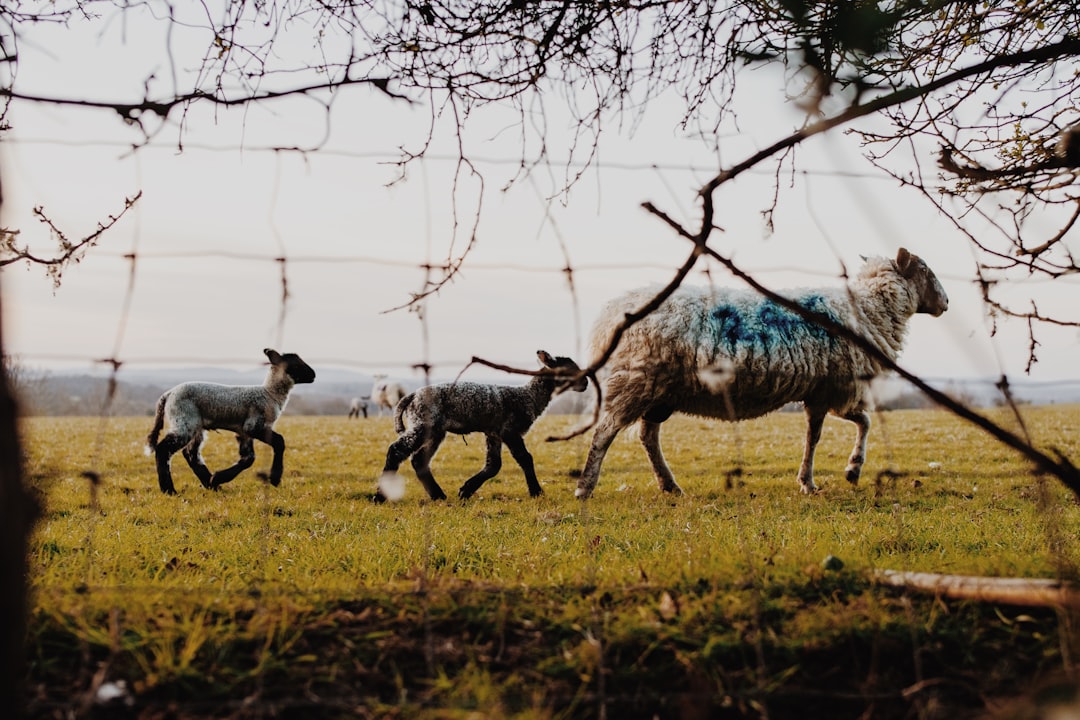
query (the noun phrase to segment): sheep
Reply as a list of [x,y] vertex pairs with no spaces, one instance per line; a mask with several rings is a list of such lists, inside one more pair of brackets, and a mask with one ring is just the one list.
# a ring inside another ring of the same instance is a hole
[[364,418],[368,418],[368,405],[367,398],[361,397],[351,399],[348,414],[348,419],[359,418],[362,413]]
[[[284,439],[272,429],[285,407],[291,390],[295,384],[313,383],[316,372],[295,353],[280,354],[269,347],[263,351],[271,363],[263,386],[233,386],[201,382],[188,382],[180,384],[162,394],[157,403],[154,424],[147,438],[148,451],[155,455],[160,491],[169,495],[177,494],[171,477],[170,460],[173,454],[182,449],[184,458],[205,488],[216,490],[253,464],[255,459],[253,440],[259,440],[273,447],[274,454],[269,479],[271,485],[278,486],[283,473]],[[239,449],[239,460],[234,466],[212,473],[203,462],[200,449],[208,430],[227,430],[236,433]],[[168,432],[159,442],[158,437],[167,418],[170,427]]]
[[[501,449],[504,442],[524,472],[530,496],[539,496],[543,491],[536,477],[533,460],[522,438],[548,405],[553,395],[568,388],[580,392],[587,388],[585,376],[565,378],[581,371],[571,358],[553,356],[540,349],[536,355],[544,367],[558,372],[541,371],[523,386],[507,386],[468,382],[444,383],[423,387],[402,399],[395,408],[395,429],[399,436],[388,448],[382,476],[393,475],[403,461],[411,456],[416,475],[432,500],[447,499],[431,472],[430,463],[448,432],[463,435],[476,432],[485,434],[487,441],[486,462],[482,469],[463,484],[457,493],[461,499],[468,499],[489,479],[495,476],[501,468]],[[386,497],[381,486],[373,499],[377,502],[385,501]]]
[[374,376],[375,382],[372,389],[371,399],[374,404],[376,409],[384,408],[392,413],[396,406],[407,393],[406,389],[401,383],[394,381],[388,381],[386,374],[377,374]]
[[[604,457],[618,431],[638,420],[640,438],[661,491],[682,494],[665,460],[660,445],[660,426],[674,411],[733,421],[761,416],[791,402],[802,402],[807,422],[803,456],[797,479],[802,493],[816,493],[812,464],[825,417],[829,413],[854,423],[857,437],[844,475],[851,484],[857,483],[864,465],[870,418],[869,380],[881,372],[881,364],[852,342],[753,291],[681,287],[655,311],[627,329],[606,366],[600,412],[575,494],[580,499],[590,498],[598,481]],[[910,316],[919,312],[938,317],[949,308],[947,294],[924,261],[901,247],[895,260],[871,257],[848,287],[793,290],[782,294],[809,312],[817,313],[860,334],[891,360],[899,356]],[[626,314],[639,308],[656,294],[652,289],[638,289],[610,302],[602,311],[591,335],[591,351],[598,359]]]

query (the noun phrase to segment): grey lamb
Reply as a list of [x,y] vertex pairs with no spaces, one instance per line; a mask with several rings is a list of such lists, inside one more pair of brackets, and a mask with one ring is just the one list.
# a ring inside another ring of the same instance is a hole
[[[284,438],[272,429],[285,407],[291,390],[295,384],[314,382],[316,372],[296,354],[280,354],[272,349],[264,349],[271,366],[262,386],[233,386],[202,382],[185,382],[165,392],[157,403],[154,425],[147,439],[148,449],[155,454],[159,486],[163,494],[176,494],[170,471],[170,457],[182,448],[184,457],[204,487],[214,489],[230,481],[254,463],[253,439],[271,445],[274,452],[269,481],[274,486],[279,485],[283,472]],[[204,464],[200,451],[207,430],[227,430],[236,433],[239,446],[239,460],[235,465],[213,473]],[[158,437],[167,419],[170,431],[159,441]]]
[[[501,467],[501,449],[504,442],[524,472],[530,495],[534,497],[543,493],[536,476],[532,458],[522,438],[546,408],[555,392],[568,388],[580,392],[587,388],[586,377],[566,379],[566,375],[580,372],[577,364],[569,358],[552,356],[541,349],[536,354],[545,368],[559,372],[541,372],[523,386],[510,386],[465,382],[444,383],[423,387],[402,399],[395,408],[395,428],[400,437],[388,449],[383,473],[395,473],[402,462],[411,456],[413,469],[432,500],[447,498],[430,471],[431,461],[448,432],[463,435],[476,432],[485,434],[487,441],[486,462],[482,469],[463,484],[458,494],[463,500],[471,497],[483,483],[497,474]],[[381,503],[387,498],[380,487],[373,499]]]
[[[825,416],[830,413],[856,424],[856,441],[846,469],[846,480],[856,484],[865,460],[867,434],[870,424],[868,382],[882,371],[881,364],[860,347],[754,291],[685,287],[678,290],[656,310],[627,330],[606,366],[601,410],[575,496],[587,499],[595,489],[605,454],[619,430],[639,420],[640,437],[661,491],[681,493],[665,460],[660,446],[660,426],[674,411],[734,421],[761,416],[791,402],[802,402],[807,421],[803,458],[797,477],[802,493],[817,491],[813,476],[814,454]],[[901,248],[895,259],[870,258],[849,286],[788,291],[782,294],[803,308],[857,332],[891,360],[900,354],[908,320],[917,312],[938,316],[948,309],[948,297],[926,262]],[[627,313],[637,310],[655,295],[654,289],[640,289],[608,303],[595,325],[591,340],[593,356],[598,357]]]

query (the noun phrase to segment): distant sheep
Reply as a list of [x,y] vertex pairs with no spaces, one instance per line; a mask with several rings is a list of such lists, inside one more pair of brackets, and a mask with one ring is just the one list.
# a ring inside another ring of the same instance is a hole
[[[522,438],[547,407],[554,393],[567,389],[581,392],[587,388],[587,380],[583,377],[568,381],[564,373],[576,373],[580,370],[574,361],[565,357],[554,357],[541,349],[536,354],[544,367],[560,373],[542,371],[523,386],[509,386],[464,382],[445,383],[423,387],[402,399],[395,409],[395,428],[400,437],[388,448],[383,474],[395,473],[402,462],[411,456],[413,468],[431,499],[438,500],[447,498],[430,471],[430,462],[448,433],[464,435],[476,432],[485,434],[487,439],[486,462],[482,469],[463,484],[458,493],[463,500],[471,497],[483,483],[497,474],[501,467],[501,449],[504,442],[524,472],[530,495],[534,497],[543,493],[536,476],[532,457]],[[387,498],[380,487],[374,499],[380,503]]]
[[387,381],[386,375],[378,374],[374,376],[375,381],[372,391],[371,399],[374,404],[376,409],[384,408],[393,413],[395,407],[406,394],[407,390],[401,383],[394,381]]
[[[271,348],[263,351],[271,363],[264,385],[258,386],[233,386],[201,382],[183,383],[165,392],[158,400],[153,428],[147,437],[148,449],[155,454],[160,489],[165,494],[176,495],[170,468],[171,456],[181,449],[187,462],[205,488],[214,489],[230,481],[255,462],[253,440],[259,440],[271,446],[274,452],[269,481],[274,486],[279,485],[283,472],[284,439],[272,429],[285,407],[293,384],[312,383],[316,372],[296,354],[280,354]],[[227,430],[236,433],[239,446],[239,461],[231,467],[211,473],[202,460],[200,449],[208,430]],[[159,442],[158,438],[166,419],[170,430]]]
[[[675,411],[733,421],[761,416],[791,402],[802,402],[808,422],[803,457],[797,477],[802,493],[814,493],[813,463],[825,416],[830,413],[854,423],[857,431],[845,478],[854,485],[859,479],[865,459],[867,434],[870,426],[868,384],[883,368],[861,348],[753,291],[681,287],[654,312],[627,330],[606,366],[601,411],[575,495],[585,499],[594,492],[606,452],[620,429],[639,420],[640,437],[661,491],[682,493],[662,455],[659,426]],[[871,257],[848,287],[788,291],[785,297],[860,334],[892,360],[900,354],[909,318],[915,313],[942,314],[948,307],[947,295],[925,261],[901,248],[895,260]],[[597,358],[626,314],[638,309],[656,294],[652,289],[637,289],[607,304],[592,333],[592,351]]]
[[359,418],[362,413],[364,418],[368,418],[368,401],[364,398],[359,397],[351,399],[348,415],[348,419]]

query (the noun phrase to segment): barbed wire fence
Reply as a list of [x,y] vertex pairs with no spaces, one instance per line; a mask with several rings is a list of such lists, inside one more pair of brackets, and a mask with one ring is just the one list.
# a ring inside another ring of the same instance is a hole
[[[108,389],[98,413],[100,428],[97,445],[84,471],[90,508],[98,508],[99,484],[111,482],[101,460],[106,426],[114,415],[113,404],[123,368],[140,363],[209,363],[238,364],[248,360],[203,353],[182,358],[134,356],[124,351],[124,340],[135,303],[135,289],[152,264],[180,258],[204,261],[222,261],[274,267],[279,292],[272,311],[274,334],[279,346],[289,329],[291,307],[306,300],[293,289],[292,274],[298,266],[351,264],[414,270],[421,279],[413,305],[417,322],[413,330],[421,335],[419,358],[397,366],[401,372],[419,372],[425,384],[439,374],[456,374],[472,363],[513,373],[516,369],[481,357],[451,359],[441,355],[430,343],[430,318],[424,309],[426,303],[438,303],[439,297],[429,290],[440,287],[439,279],[454,277],[459,270],[539,274],[561,278],[573,312],[572,324],[580,353],[582,341],[581,320],[589,314],[580,305],[577,289],[581,277],[592,273],[648,268],[674,277],[667,287],[671,291],[687,277],[700,256],[707,260],[706,280],[719,283],[731,278],[767,293],[771,290],[727,258],[698,241],[679,272],[674,262],[671,267],[630,263],[576,264],[571,258],[569,241],[562,235],[554,217],[546,214],[543,221],[556,236],[562,262],[545,266],[505,264],[470,264],[452,257],[436,259],[430,255],[412,264],[364,253],[326,255],[290,253],[277,230],[271,233],[270,248],[264,253],[232,252],[227,250],[157,253],[140,249],[140,233],[136,230],[131,248],[124,251],[94,246],[106,233],[95,232],[93,242],[68,242],[71,247],[120,264],[127,269],[128,280],[121,308],[117,314],[112,355],[106,358],[88,357],[77,354],[20,358],[24,362],[60,360],[100,363],[107,367]],[[1068,483],[1069,459],[1048,457],[1032,445],[1030,440],[975,414],[924,379],[894,367],[911,383],[940,403],[1033,460],[1043,473],[1055,474],[1056,469],[1067,476],[1060,479]],[[434,637],[427,623],[428,586],[433,566],[430,537],[433,531],[429,511],[421,506],[425,553],[416,590],[425,618],[424,659],[432,676],[436,673]],[[274,502],[269,487],[260,496],[261,532],[264,539],[263,583],[257,591],[270,598],[275,591],[269,575],[273,553],[272,530]],[[322,362],[360,370],[389,364],[384,359],[320,358]],[[25,512],[26,505],[3,498],[4,527],[18,528],[11,520],[16,514],[24,521],[34,516]],[[728,481],[741,474],[744,462],[741,449],[745,442],[736,424],[735,452],[728,473]],[[24,599],[22,586],[7,584],[2,592],[6,607],[17,607]],[[605,630],[601,609],[597,604],[589,634],[602,647]],[[582,505],[583,534],[587,537],[596,522],[587,503]],[[3,465],[16,479],[5,482],[8,489],[21,483],[13,453]],[[880,423],[886,429],[880,440],[883,456],[890,457],[894,451],[886,423]],[[601,666],[597,705],[602,717],[607,701]],[[657,166],[610,166],[606,170],[659,172]],[[95,676],[88,666],[83,683],[93,692],[104,676]],[[91,581],[93,553],[87,553],[86,585],[79,592],[94,591]],[[600,561],[598,548],[593,544],[592,563],[588,571],[595,578]],[[1051,523],[1047,542],[1060,542],[1061,528]],[[86,545],[92,547],[96,529],[91,511]],[[137,217],[139,196],[125,200],[125,212],[133,208]],[[144,592],[146,588],[136,586],[109,589],[135,593]],[[1015,403],[1011,407],[1022,428],[1023,412]],[[1002,374],[1001,393],[1008,403],[1008,385]],[[779,263],[768,271],[777,272],[792,269]],[[969,279],[945,273],[944,278],[962,282]],[[831,332],[844,333],[846,328],[826,325]],[[266,202],[272,209],[276,197],[273,193]],[[116,613],[111,621],[116,625],[123,622]],[[111,218],[102,231],[107,231],[115,221]],[[847,331],[855,343],[861,339]],[[898,473],[890,468],[883,475]],[[1068,485],[1075,493],[1080,486]],[[810,317],[813,321],[824,322],[822,318]],[[677,224],[667,219],[673,230]],[[110,630],[118,636],[118,626]],[[782,296],[772,296],[780,303]]]

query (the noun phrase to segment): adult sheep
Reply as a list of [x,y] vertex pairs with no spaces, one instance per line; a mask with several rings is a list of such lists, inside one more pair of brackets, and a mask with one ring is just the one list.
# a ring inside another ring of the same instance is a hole
[[[797,478],[802,493],[814,493],[813,463],[825,416],[830,413],[856,424],[856,441],[844,475],[850,483],[857,483],[865,458],[867,433],[870,427],[868,382],[882,371],[882,365],[856,344],[751,290],[681,287],[657,309],[625,332],[605,368],[602,407],[575,496],[587,499],[595,489],[605,454],[618,432],[634,421],[640,421],[640,437],[661,491],[681,493],[661,452],[660,426],[674,411],[732,421],[758,417],[792,402],[802,402],[808,422],[803,455]],[[901,247],[895,259],[869,258],[855,279],[846,287],[793,290],[782,294],[803,308],[855,331],[890,359],[899,357],[909,318],[916,312],[939,316],[948,308],[948,297],[934,274],[923,260]],[[594,327],[591,340],[593,357],[598,357],[627,313],[637,310],[655,295],[654,289],[638,289],[607,304]]]
[[376,409],[385,408],[392,413],[400,401],[407,393],[406,389],[401,383],[394,381],[388,381],[385,374],[378,374],[374,376],[375,382],[372,389],[371,399]]
[[[155,455],[160,491],[170,495],[176,494],[171,474],[170,463],[172,455],[181,449],[185,459],[204,487],[214,489],[231,480],[255,462],[253,439],[271,445],[274,453],[268,482],[275,486],[279,485],[283,472],[284,438],[272,429],[285,407],[294,384],[314,382],[316,372],[295,353],[281,354],[272,349],[264,349],[270,365],[264,384],[259,386],[234,386],[203,382],[188,382],[178,385],[162,394],[157,404],[154,424],[147,438],[148,450]],[[239,446],[239,461],[232,466],[212,474],[202,460],[200,449],[208,430],[226,430],[236,433]],[[170,429],[162,439],[158,439],[167,419]]]

